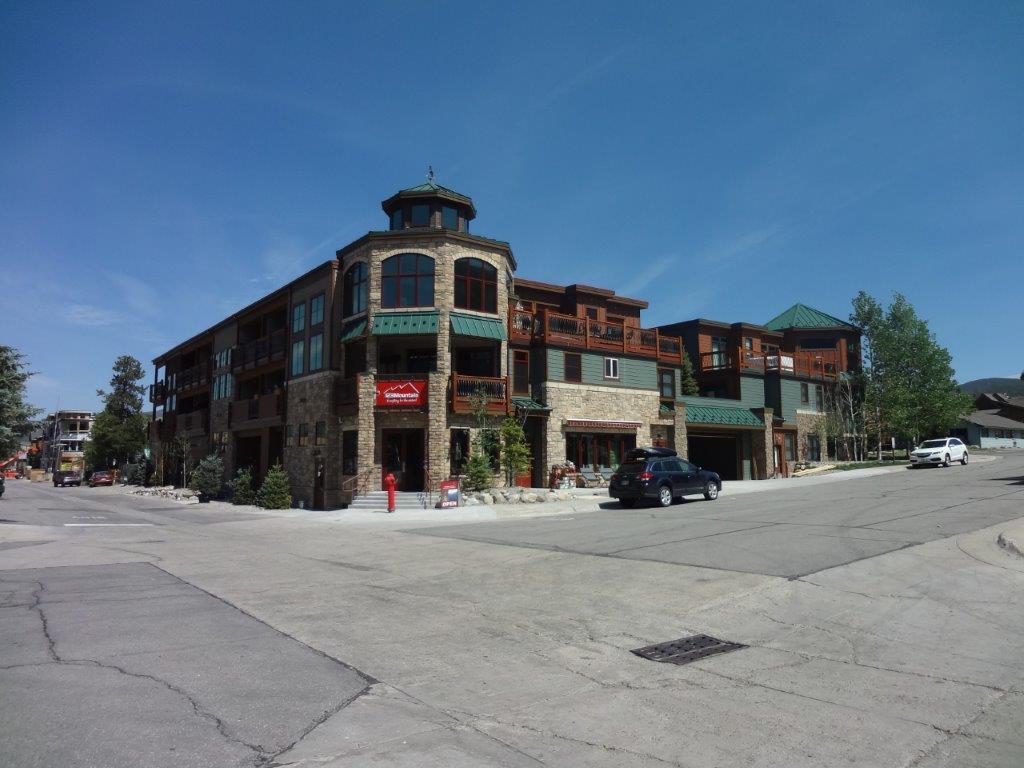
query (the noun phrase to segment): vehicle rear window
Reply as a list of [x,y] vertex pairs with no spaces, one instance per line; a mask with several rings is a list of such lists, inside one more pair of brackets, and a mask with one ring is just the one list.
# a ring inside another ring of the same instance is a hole
[[639,473],[644,471],[646,466],[646,460],[628,460],[620,466],[619,471],[629,473]]
[[923,448],[940,448],[946,445],[946,440],[929,440],[922,443],[921,446]]

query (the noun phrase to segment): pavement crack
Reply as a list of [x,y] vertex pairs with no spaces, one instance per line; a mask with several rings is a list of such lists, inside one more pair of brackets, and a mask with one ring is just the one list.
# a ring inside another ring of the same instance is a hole
[[62,664],[72,666],[92,666],[113,671],[128,677],[151,681],[184,698],[190,704],[196,716],[210,721],[221,735],[228,741],[242,746],[256,753],[261,756],[267,754],[267,750],[260,745],[254,745],[232,735],[223,720],[215,714],[203,708],[195,698],[187,691],[176,685],[156,676],[143,673],[133,672],[116,665],[89,659],[69,659],[60,661]]
[[343,710],[370,690],[373,684],[367,684],[360,691],[340,702],[334,707],[324,711],[302,730],[299,736],[291,743],[271,754],[264,753],[254,764],[259,768],[273,768],[283,764],[275,763],[276,758],[292,749],[310,734],[314,730],[333,716]]
[[47,643],[48,654],[53,662],[58,662],[62,661],[56,650],[56,646],[55,641],[51,634],[47,617],[41,605],[42,596],[45,591],[45,585],[40,581],[36,581],[37,588],[32,594],[33,600],[30,606],[32,610],[36,611],[40,619],[43,633]]

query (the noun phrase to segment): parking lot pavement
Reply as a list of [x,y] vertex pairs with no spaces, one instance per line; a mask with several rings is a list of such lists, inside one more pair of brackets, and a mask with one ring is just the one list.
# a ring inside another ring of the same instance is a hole
[[961,466],[875,473],[858,481],[790,485],[772,492],[730,496],[725,493],[715,502],[694,498],[668,508],[621,509],[613,502],[603,503],[600,511],[571,517],[530,519],[408,529],[414,533],[522,547],[633,560],[643,560],[787,577],[795,577],[1020,517],[1024,491],[1010,476],[1024,463],[1019,457]]

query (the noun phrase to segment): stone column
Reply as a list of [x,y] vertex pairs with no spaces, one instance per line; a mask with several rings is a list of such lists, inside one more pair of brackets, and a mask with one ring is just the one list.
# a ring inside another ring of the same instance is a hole
[[753,464],[752,475],[755,479],[766,479],[775,477],[773,423],[773,409],[768,407],[751,409],[754,414],[764,421],[764,430],[752,433],[751,438],[752,460]]
[[686,406],[685,402],[676,402],[674,414],[674,448],[679,456],[683,458],[688,458],[688,443],[686,421]]

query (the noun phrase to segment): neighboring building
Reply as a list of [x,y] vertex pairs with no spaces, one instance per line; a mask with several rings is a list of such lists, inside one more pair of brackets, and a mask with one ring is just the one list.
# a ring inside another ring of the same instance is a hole
[[[736,325],[735,346],[705,347],[704,321],[657,329],[642,328],[641,315],[648,303],[585,284],[558,285],[513,277],[517,265],[508,243],[469,233],[476,211],[470,198],[431,182],[399,192],[382,203],[390,228],[371,232],[337,251],[336,257],[154,359],[152,437],[159,461],[170,460],[169,442],[187,440],[195,461],[213,449],[223,454],[228,474],[249,465],[259,481],[272,463],[281,462],[291,476],[294,500],[316,508],[340,507],[356,494],[380,488],[385,474],[394,474],[402,491],[421,491],[458,472],[480,437],[479,412],[492,428],[508,413],[522,419],[534,464],[518,481],[543,487],[551,467],[568,459],[608,475],[629,448],[645,444],[673,446],[684,456],[694,449],[726,477],[770,478],[775,472],[774,429],[800,436],[801,381],[812,388],[848,369],[855,352],[856,329],[821,313],[778,318],[779,328]],[[681,395],[681,375],[687,348],[694,363],[709,351],[722,355],[699,373],[705,398]],[[751,336],[763,360],[757,373],[752,355],[738,355]],[[728,455],[711,441],[717,437],[735,440]]]
[[38,445],[43,467],[49,471],[56,469],[73,470],[83,470],[85,445],[90,438],[94,415],[91,411],[69,410],[62,410],[46,416],[41,426],[42,433]]
[[827,458],[827,441],[821,437],[819,426],[826,407],[827,389],[848,372],[859,369],[859,330],[845,321],[798,303],[762,326],[743,322],[729,324],[700,318],[659,327],[662,332],[681,335],[694,365],[701,397],[682,398],[689,408],[686,417],[689,459],[700,465],[712,467],[727,479],[742,479],[789,475],[796,461],[820,461]]
[[970,445],[986,448],[1017,448],[1024,447],[1024,396],[1013,397],[997,393],[984,393],[976,397],[975,404],[976,410],[964,418],[955,433]]

